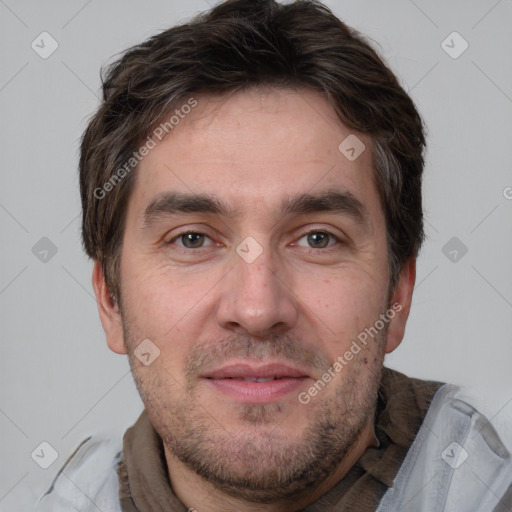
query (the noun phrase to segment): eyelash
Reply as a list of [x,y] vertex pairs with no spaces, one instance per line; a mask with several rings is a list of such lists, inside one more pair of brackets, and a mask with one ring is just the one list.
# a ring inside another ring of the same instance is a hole
[[[298,239],[299,240],[310,235],[314,233],[320,233],[325,234],[332,238],[336,243],[323,248],[303,247],[305,249],[311,251],[316,251],[321,250],[325,252],[333,247],[338,243],[342,243],[342,240],[337,236],[331,232],[326,230],[314,229],[302,234]],[[211,239],[207,234],[199,231],[192,231],[188,230],[190,231],[185,231],[176,235],[170,240],[165,245],[173,245],[175,241],[186,235],[191,234],[203,235]],[[210,246],[204,246],[196,248],[190,248],[179,246],[177,246],[180,251],[189,252],[193,251],[198,252],[202,249],[206,249]]]

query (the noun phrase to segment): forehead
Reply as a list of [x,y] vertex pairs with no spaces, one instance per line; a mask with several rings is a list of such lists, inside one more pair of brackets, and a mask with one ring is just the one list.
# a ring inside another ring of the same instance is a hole
[[[175,191],[197,194],[208,194],[220,198],[242,215],[261,209],[276,212],[276,206],[289,196],[333,189],[349,192],[365,204],[370,213],[377,208],[379,201],[373,179],[371,145],[369,138],[350,129],[341,122],[327,99],[319,93],[307,90],[298,90],[255,87],[243,91],[222,95],[193,95],[197,104],[191,109],[181,109],[179,104],[161,123],[167,122],[174,114],[172,125],[167,123],[168,135],[159,140],[159,136],[152,135],[155,145],[142,160],[138,167],[130,209],[137,208],[139,218],[144,209],[159,194]],[[356,159],[348,158],[354,153],[345,153],[347,139],[361,153]],[[182,105],[191,104],[186,97]]]

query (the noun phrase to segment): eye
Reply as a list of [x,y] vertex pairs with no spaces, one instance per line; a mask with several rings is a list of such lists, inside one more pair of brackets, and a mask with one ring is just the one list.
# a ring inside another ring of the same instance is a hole
[[317,249],[321,249],[332,246],[340,240],[336,236],[331,233],[324,231],[312,231],[302,236],[297,243],[297,245],[305,246],[299,242],[300,240],[305,239],[310,248]]
[[[208,236],[203,233],[197,232],[186,232],[178,235],[169,241],[168,244],[176,243],[180,247],[188,249],[195,249],[203,247],[206,245],[211,245],[212,240]],[[210,240],[210,244],[205,244],[205,240]]]

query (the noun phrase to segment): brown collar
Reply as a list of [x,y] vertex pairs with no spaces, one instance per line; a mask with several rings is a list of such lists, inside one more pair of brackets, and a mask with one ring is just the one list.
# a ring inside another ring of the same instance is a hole
[[[387,488],[393,486],[393,481],[422,423],[433,397],[443,383],[410,378],[396,371],[383,368],[376,413],[375,430],[379,445],[369,447],[344,478],[318,500],[306,508],[303,512],[318,512],[328,510],[335,512],[374,512]],[[123,457],[118,468],[120,504],[123,512],[187,512],[188,508],[178,499],[171,488],[162,442],[144,410],[135,424],[126,431],[123,440]]]

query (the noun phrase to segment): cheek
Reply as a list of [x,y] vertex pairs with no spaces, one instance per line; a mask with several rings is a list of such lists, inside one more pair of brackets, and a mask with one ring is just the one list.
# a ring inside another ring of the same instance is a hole
[[[132,318],[136,320],[138,324],[148,327],[157,328],[152,335],[160,337],[176,323],[184,314],[187,306],[190,310],[189,299],[192,293],[182,294],[180,279],[178,274],[171,275],[162,265],[151,263],[151,259],[142,257],[125,258],[122,263],[122,270],[123,296],[128,306]],[[191,292],[193,287],[188,287]]]
[[183,314],[181,310],[182,302],[178,301],[171,284],[162,276],[156,273],[130,272],[130,267],[125,265],[122,281],[122,293],[124,321],[129,330],[130,343],[133,347],[145,339],[150,339],[161,351],[166,348],[163,342],[166,336],[172,336],[173,326]]
[[374,324],[386,307],[386,285],[383,281],[363,272],[342,272],[343,277],[334,277],[318,280],[314,287],[305,283],[297,295],[302,298],[306,307],[305,310],[326,344],[329,352],[337,352],[350,345],[353,339],[366,328]]
[[165,367],[175,376],[180,374],[194,340],[200,339],[202,330],[206,320],[208,300],[205,300],[205,294],[219,279],[212,273],[208,276],[199,276],[159,266],[142,269],[142,261],[138,265],[135,260],[124,266],[122,295],[127,325],[129,326],[130,344],[134,346],[146,338],[151,340],[160,349],[160,356],[156,362],[165,363]]

